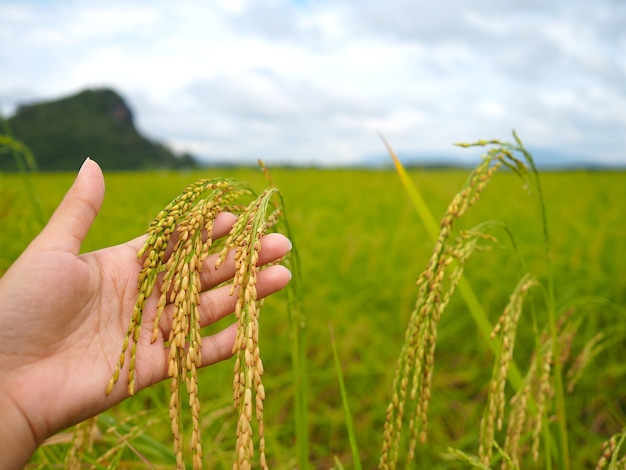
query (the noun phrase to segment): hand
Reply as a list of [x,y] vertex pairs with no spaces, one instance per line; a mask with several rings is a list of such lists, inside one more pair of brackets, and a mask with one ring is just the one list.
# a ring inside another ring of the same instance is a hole
[[[4,443],[0,456],[0,468],[21,468],[42,441],[59,430],[97,414],[128,397],[124,369],[110,396],[104,394],[117,361],[137,295],[137,278],[142,264],[136,255],[145,240],[145,236],[120,245],[81,255],[79,249],[99,210],[104,196],[104,183],[101,170],[95,162],[86,160],[74,183],[44,229],[0,280],[0,441]],[[152,321],[155,315],[157,292],[146,306],[136,359],[136,389],[141,390],[167,377],[167,352],[163,343],[169,334],[167,321],[161,321],[161,335],[154,344],[150,343]],[[231,256],[218,270],[214,270],[215,257],[209,257],[204,264],[200,305],[202,327],[210,324],[234,311],[236,296],[229,296],[229,286],[213,288],[234,276],[234,263]],[[203,338],[202,366],[230,357],[235,335],[235,324],[210,337]],[[276,264],[260,272],[257,286],[259,299],[284,287],[290,279],[289,270]],[[291,247],[287,238],[278,234],[270,234],[263,238],[259,264],[265,264],[283,257]],[[236,218],[231,214],[220,214],[215,221],[214,238],[225,235]]]

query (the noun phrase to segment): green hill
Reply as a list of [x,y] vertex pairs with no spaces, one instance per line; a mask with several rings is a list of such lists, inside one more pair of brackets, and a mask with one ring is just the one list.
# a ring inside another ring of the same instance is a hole
[[[89,89],[74,95],[57,100],[20,106],[15,114],[8,121],[13,136],[27,145],[33,151],[40,171],[76,171],[87,156],[97,161],[104,170],[136,170],[160,168],[175,168],[197,166],[191,155],[176,156],[166,147],[143,137],[134,126],[132,112],[122,98],[112,89]],[[13,159],[6,155],[0,158],[0,171],[13,171],[17,169]]]

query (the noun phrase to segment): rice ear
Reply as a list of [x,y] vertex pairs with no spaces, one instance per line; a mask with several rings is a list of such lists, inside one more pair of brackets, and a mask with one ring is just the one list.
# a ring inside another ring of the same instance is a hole
[[[147,240],[137,255],[142,260],[142,269],[139,275],[137,299],[118,361],[106,390],[109,394],[118,380],[126,359],[129,354],[128,391],[131,396],[135,391],[135,374],[136,352],[146,300],[153,294],[158,274],[164,270],[163,279],[157,294],[157,310],[152,328],[151,342],[156,341],[160,333],[160,321],[168,302],[171,307],[171,327],[168,339],[168,374],[171,379],[171,394],[169,404],[169,412],[178,469],[185,469],[183,432],[181,417],[183,398],[180,391],[185,387],[191,415],[191,451],[194,470],[202,468],[202,450],[200,430],[200,406],[197,371],[201,363],[202,345],[199,309],[200,273],[203,263],[210,252],[214,252],[212,236],[214,222],[219,212],[232,211],[238,216],[220,252],[218,266],[230,250],[235,250],[236,270],[231,292],[237,292],[238,329],[234,352],[237,357],[234,374],[234,403],[239,415],[237,430],[237,454],[234,468],[250,468],[254,450],[252,439],[252,415],[258,423],[259,450],[261,466],[267,469],[263,428],[263,403],[265,392],[261,378],[263,370],[258,342],[260,302],[257,298],[256,285],[261,238],[280,218],[280,208],[268,206],[278,190],[273,188],[255,197],[251,189],[243,183],[224,179],[204,179],[187,186],[182,193],[163,209],[149,226]],[[253,198],[247,205],[238,203],[241,197]],[[166,252],[170,247],[172,251],[166,261]],[[177,235],[175,244],[171,242],[173,234]]]

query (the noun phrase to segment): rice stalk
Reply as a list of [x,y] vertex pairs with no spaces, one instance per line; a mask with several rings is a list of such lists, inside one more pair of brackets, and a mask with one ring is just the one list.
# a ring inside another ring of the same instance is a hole
[[65,468],[69,470],[76,470],[81,468],[81,465],[79,455],[82,453],[92,451],[94,437],[99,431],[97,425],[97,418],[94,417],[77,424],[74,428],[70,450],[66,455],[65,462]]
[[[552,255],[550,234],[548,226],[548,216],[541,183],[538,170],[532,156],[524,146],[517,134],[513,130],[514,144],[500,141],[496,139],[492,140],[482,140],[474,143],[464,144],[456,144],[462,147],[481,147],[496,146],[488,152],[501,152],[508,155],[521,154],[526,165],[519,159],[513,164],[509,164],[510,168],[526,177],[528,183],[533,183],[533,188],[536,192],[543,233],[544,249],[546,268],[546,307],[549,329],[553,344],[558,344],[557,339],[558,333],[556,315]],[[555,383],[556,407],[561,458],[561,468],[568,470],[571,466],[569,455],[569,448],[568,429],[565,402],[565,388],[563,382],[563,374],[561,362],[557,360],[554,364],[555,370]],[[555,354],[558,358],[561,354],[555,350]]]
[[38,222],[40,226],[45,225],[46,219],[41,204],[40,200],[30,180],[27,175],[38,171],[38,167],[37,162],[32,152],[28,146],[14,137],[11,130],[9,123],[6,119],[0,117],[4,134],[0,134],[0,153],[4,153],[5,150],[11,153],[17,168],[22,177],[25,189]]
[[490,470],[489,466],[484,464],[479,457],[467,453],[459,449],[449,447],[443,455],[444,459],[463,462],[472,468],[476,468],[482,470]]
[[11,151],[18,170],[23,173],[28,171],[33,172],[37,172],[37,163],[30,149],[22,142],[14,138],[11,134],[7,120],[2,119],[4,131],[4,135],[0,134],[0,145]]
[[504,417],[505,399],[505,386],[509,367],[512,362],[517,327],[522,311],[523,300],[527,291],[532,287],[537,285],[537,281],[530,275],[526,275],[521,280],[512,294],[507,305],[504,310],[491,335],[492,339],[499,336],[501,346],[499,352],[499,356],[494,365],[494,371],[490,382],[486,408],[480,423],[480,432],[478,456],[485,465],[489,466],[491,462],[492,452],[495,442],[495,431],[502,429]]
[[[478,453],[476,457],[457,450],[447,456],[492,469],[494,448],[501,458],[500,469],[513,470],[526,467],[532,460],[534,466],[539,462],[543,433],[545,463],[544,468],[552,468],[553,451],[552,446],[553,439],[548,430],[550,423],[554,419],[557,373],[555,363],[568,364],[573,375],[578,375],[583,363],[587,364],[597,353],[591,353],[606,346],[598,346],[604,335],[596,335],[587,342],[576,357],[572,350],[575,337],[582,323],[581,319],[574,316],[575,310],[570,309],[560,316],[555,326],[559,333],[555,343],[552,338],[548,324],[541,333],[536,332],[536,348],[530,360],[529,368],[524,380],[524,387],[516,392],[509,401],[508,422],[503,436],[504,442],[501,447],[496,438],[496,432],[502,430],[507,414],[506,410],[505,379],[515,344],[515,334],[522,310],[522,304],[530,289],[541,284],[528,273],[520,280],[494,330],[493,335],[499,337],[501,345],[501,355],[495,360],[492,378],[489,384],[487,401],[480,425]],[[616,440],[607,442],[603,448],[603,455],[598,468],[602,468],[614,454]]]
[[[547,430],[548,414],[554,405],[555,393],[555,385],[557,372],[554,366],[557,362],[563,364],[570,360],[572,342],[580,323],[576,321],[571,321],[573,311],[565,313],[559,320],[558,325],[559,334],[555,343],[549,331],[550,327],[540,335],[537,348],[534,353],[525,380],[525,386],[512,397],[510,401],[511,408],[509,414],[509,420],[505,435],[504,452],[510,457],[510,461],[504,461],[501,469],[512,469],[520,467],[525,455],[529,455],[533,462],[538,463],[542,431]],[[550,436],[544,435],[546,467],[550,467]],[[555,356],[558,350],[561,356]],[[524,438],[530,441],[525,443]]]
[[606,468],[609,470],[617,470],[626,468],[626,455],[619,457],[620,450],[626,438],[626,431],[623,430],[619,433],[615,434],[602,444],[602,454],[594,470],[602,470]]
[[[110,426],[105,430],[106,434],[114,435],[118,442],[112,446],[104,453],[95,460],[95,463],[102,465],[108,464],[107,467],[113,469],[123,467],[120,461],[124,450],[127,449],[135,455],[145,468],[153,469],[155,468],[148,459],[136,446],[134,442],[143,435],[150,424],[150,420],[146,423],[141,423],[133,425],[126,424],[125,420],[119,423],[112,421]],[[96,468],[95,464],[92,468]]]
[[480,230],[466,231],[453,236],[454,223],[476,202],[494,174],[503,165],[515,169],[521,174],[526,174],[523,163],[506,150],[492,149],[483,158],[481,162],[473,171],[463,189],[453,198],[439,226],[439,234],[429,262],[417,281],[418,295],[405,335],[405,340],[400,353],[393,382],[392,397],[387,409],[383,433],[383,443],[379,467],[394,469],[400,457],[400,440],[408,433],[409,442],[406,454],[406,466],[413,461],[417,441],[424,443],[427,437],[428,409],[430,398],[438,322],[462,276],[465,262],[478,246],[479,240],[494,239]]
[[602,332],[597,332],[584,346],[578,357],[577,357],[572,366],[568,371],[567,376],[568,380],[567,385],[567,389],[568,393],[573,393],[576,385],[582,377],[584,371],[591,362],[607,345],[603,342],[607,336]]
[[235,469],[247,469],[252,467],[254,451],[252,422],[254,414],[258,427],[259,457],[260,467],[267,469],[263,415],[263,403],[265,399],[265,391],[262,381],[264,369],[260,355],[259,334],[259,317],[262,303],[257,300],[256,282],[257,278],[257,265],[261,244],[261,239],[271,225],[275,223],[279,213],[275,210],[268,214],[269,203],[276,189],[271,189],[266,191],[250,204],[234,225],[218,260],[216,267],[223,261],[231,248],[235,248],[235,275],[231,289],[231,296],[238,288],[238,295],[235,312],[238,322],[238,328],[233,350],[235,357],[233,388],[233,398],[238,415]]
[[[437,243],[439,228],[418,188],[414,185],[399,159],[387,141],[380,135],[395,165],[398,175],[433,243]],[[488,342],[495,354],[499,354],[497,342],[489,341],[491,332],[493,328],[476,294],[467,280],[462,275],[458,284],[459,291],[479,331]],[[515,363],[512,363],[509,370],[509,380],[517,390],[522,387],[522,376]],[[526,176],[526,172],[523,166],[516,162],[513,166],[510,162],[509,166],[517,170],[524,180]],[[471,146],[479,144],[456,144],[463,147]],[[513,155],[508,149],[504,149],[506,155]],[[482,145],[488,141],[481,141]]]
[[[191,184],[158,214],[148,229],[148,237],[137,256],[143,259],[143,266],[138,279],[138,296],[118,361],[106,391],[110,393],[118,379],[127,357],[130,361],[127,386],[130,396],[135,393],[135,363],[143,312],[148,298],[152,295],[159,273],[164,272],[158,294],[157,311],[153,324],[151,341],[155,343],[160,333],[160,320],[167,305],[172,305],[171,328],[166,345],[168,349],[168,374],[171,379],[169,410],[177,469],[185,469],[182,414],[184,389],[191,414],[191,440],[190,445],[194,470],[202,468],[202,449],[200,429],[200,403],[197,373],[201,363],[202,344],[200,318],[198,307],[201,288],[200,275],[203,264],[213,247],[213,222],[220,212],[229,211],[239,215],[219,253],[216,269],[221,265],[229,251],[234,250],[236,269],[230,295],[237,295],[236,313],[238,323],[237,336],[233,350],[235,357],[234,386],[234,404],[238,414],[236,468],[250,468],[254,451],[251,422],[254,409],[258,428],[259,451],[261,466],[266,469],[263,423],[263,403],[265,393],[261,378],[263,370],[259,346],[259,317],[261,302],[257,299],[256,284],[261,239],[282,215],[277,204],[270,209],[270,202],[278,190],[273,188],[262,193],[246,205],[239,204],[240,198],[253,196],[251,189],[243,183],[224,179],[204,179]],[[166,250],[174,244],[169,258],[165,259]]]

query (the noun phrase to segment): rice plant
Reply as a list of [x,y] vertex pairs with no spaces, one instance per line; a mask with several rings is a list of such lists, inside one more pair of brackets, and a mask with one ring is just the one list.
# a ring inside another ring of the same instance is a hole
[[380,468],[394,468],[398,459],[406,419],[410,436],[406,459],[408,463],[413,462],[416,443],[427,441],[428,407],[430,400],[438,322],[462,276],[465,262],[472,253],[480,247],[480,242],[491,238],[481,227],[453,236],[453,225],[478,199],[495,172],[503,165],[513,169],[521,174],[525,174],[523,163],[510,152],[496,152],[488,153],[471,174],[465,187],[453,198],[440,224],[439,233],[429,264],[417,281],[418,297],[407,328],[394,379],[392,399],[387,409],[380,463]]
[[[212,243],[213,222],[219,213],[227,211],[237,214],[238,218],[220,250],[215,269],[219,267],[230,250],[235,251],[235,274],[231,288],[231,296],[237,292],[236,314],[238,326],[233,352],[235,356],[233,391],[234,405],[238,412],[236,455],[234,468],[251,468],[254,455],[253,432],[253,415],[256,421],[259,461],[262,468],[266,468],[263,414],[264,389],[262,381],[263,369],[259,345],[259,317],[261,302],[257,298],[256,283],[261,239],[277,222],[281,214],[280,205],[274,200],[278,190],[272,187],[255,197],[246,205],[240,202],[242,198],[253,194],[248,185],[237,181],[218,178],[200,180],[186,187],[183,192],[162,210],[149,227],[147,240],[137,256],[145,260],[138,281],[138,296],[117,365],[107,389],[108,394],[117,382],[129,349],[130,362],[127,385],[129,394],[135,393],[135,361],[144,307],[156,284],[158,274],[164,271],[152,334],[152,342],[156,341],[159,331],[159,323],[168,302],[174,305],[171,316],[171,330],[166,346],[170,348],[168,374],[171,378],[169,409],[177,468],[184,469],[182,420],[180,415],[183,401],[181,390],[184,385],[191,412],[192,429],[190,445],[194,469],[202,469],[202,439],[200,433],[200,404],[197,371],[201,363],[201,343],[199,310],[200,272],[209,253],[216,250]],[[173,243],[173,250],[166,260],[166,252]]]
[[[394,469],[401,460],[409,467],[414,460],[418,443],[425,443],[428,435],[428,407],[433,392],[432,383],[438,323],[455,289],[462,282],[465,262],[483,243],[497,241],[488,231],[490,224],[481,224],[472,229],[453,231],[453,226],[477,200],[497,170],[504,167],[518,173],[524,186],[535,192],[540,210],[545,249],[546,277],[541,282],[536,274],[528,272],[523,275],[497,323],[492,327],[481,309],[473,313],[479,330],[491,329],[488,344],[495,356],[492,378],[488,386],[487,400],[479,427],[478,447],[475,454],[452,448],[444,455],[448,459],[462,461],[476,468],[491,468],[498,463],[502,469],[517,469],[529,464],[538,466],[543,453],[543,468],[552,468],[553,458],[563,470],[571,468],[563,370],[568,367],[568,389],[572,390],[587,364],[604,348],[602,333],[595,334],[582,348],[578,356],[574,357],[573,344],[581,323],[574,308],[557,313],[555,306],[551,259],[550,239],[545,205],[538,173],[532,157],[514,132],[515,145],[495,140],[460,145],[464,147],[489,147],[478,166],[473,170],[464,187],[453,199],[441,221],[430,261],[417,280],[417,299],[407,327],[394,378],[391,399],[387,408],[379,468]],[[518,325],[525,309],[535,332],[535,349],[524,377],[520,377],[513,356]],[[417,190],[409,181],[398,159],[388,145],[401,178],[428,228],[433,232],[433,225],[427,208]],[[614,463],[624,435],[617,435],[606,443],[598,468],[602,468],[612,456]],[[512,396],[504,392],[508,381],[513,386]],[[552,433],[550,422],[556,422],[557,436]],[[539,317],[547,319],[542,329],[539,325]],[[465,300],[476,298],[472,292]],[[529,309],[522,308],[529,299]],[[467,303],[471,311],[474,307],[471,301]],[[539,295],[531,295],[538,289]]]

